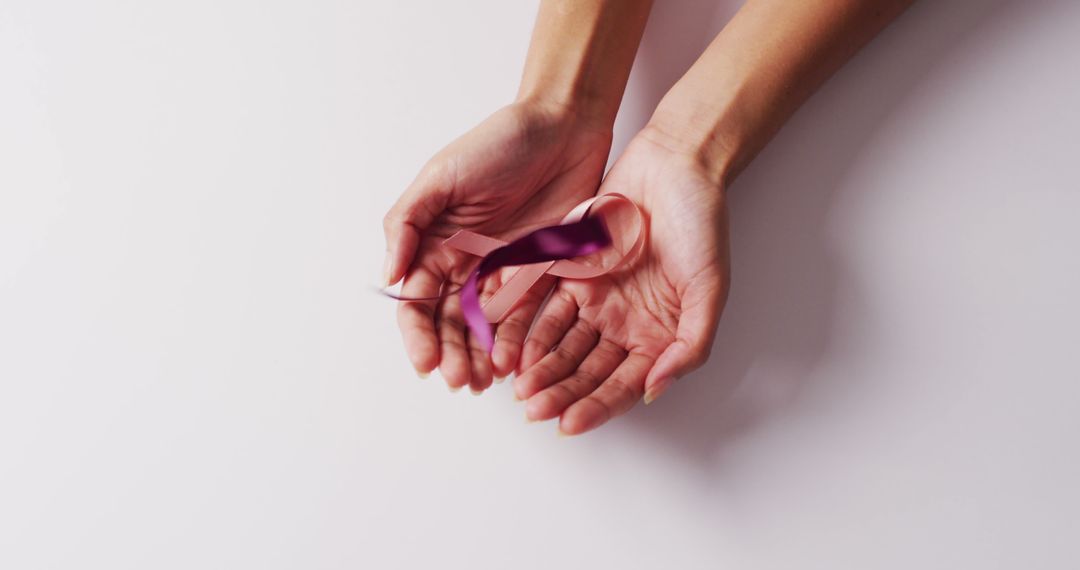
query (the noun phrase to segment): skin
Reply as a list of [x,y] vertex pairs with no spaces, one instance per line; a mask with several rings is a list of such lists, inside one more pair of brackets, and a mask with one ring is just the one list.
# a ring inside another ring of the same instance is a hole
[[[597,190],[610,139],[610,127],[648,8],[648,3],[544,1],[534,36],[517,108],[540,108],[553,124],[579,126],[539,130],[544,136],[524,136],[534,130],[484,124],[442,153],[442,161],[469,167],[436,168],[444,183],[434,184],[424,173],[388,215],[389,280],[396,281],[408,268],[404,295],[433,295],[442,282],[458,283],[464,277],[462,265],[434,245],[450,231],[463,226],[496,236],[517,235],[533,223],[551,222],[592,193],[620,192],[638,204],[645,215],[648,243],[640,258],[628,268],[593,280],[557,282],[546,305],[540,305],[552,282],[537,288],[499,328],[491,364],[468,340],[453,296],[442,304],[404,303],[398,315],[408,353],[419,372],[438,365],[451,386],[487,387],[492,365],[500,375],[515,368],[514,395],[525,400],[527,420],[559,419],[559,432],[573,436],[588,431],[631,409],[639,401],[654,402],[682,376],[702,365],[708,357],[728,290],[729,270],[726,188],[814,89],[907,7],[909,0],[749,0],[659,104],[648,125],[634,138]],[[498,275],[485,284],[480,297],[490,293],[505,275]],[[608,142],[586,143],[593,135]]]
[[723,194],[717,191],[717,182],[697,160],[664,146],[662,138],[645,131],[633,141],[605,179],[600,194],[616,191],[636,202],[645,214],[648,239],[644,253],[629,269],[584,281],[562,280],[541,313],[524,349],[520,372],[514,382],[515,396],[526,400],[526,417],[531,420],[547,420],[561,415],[560,431],[572,435],[592,429],[631,408],[644,394],[646,379],[670,376],[705,363],[728,288],[727,214]]
[[[516,103],[500,110],[433,157],[383,220],[387,246],[385,282],[392,285],[403,278],[402,295],[409,297],[435,297],[442,288],[458,288],[476,260],[440,246],[441,241],[463,227],[492,237],[517,237],[522,231],[556,222],[575,205],[597,192],[611,145],[611,130],[651,3],[634,0],[573,0],[542,3]],[[399,304],[398,319],[407,354],[421,377],[437,367],[452,391],[468,385],[476,394],[491,386],[493,378],[513,372],[531,321],[554,281],[547,278],[536,285],[528,297],[496,329],[497,340],[491,359],[472,339],[465,326],[457,296],[452,295],[441,302],[406,302]],[[481,302],[498,287],[507,273],[486,278],[480,291]]]
[[615,191],[631,196],[646,212],[650,232],[648,254],[628,271],[600,279],[559,283],[531,333],[515,384],[516,396],[526,399],[527,420],[559,419],[559,432],[572,436],[595,428],[632,408],[638,401],[653,402],[679,378],[706,362],[728,290],[729,275],[726,188],[806,98],[829,76],[910,4],[905,0],[749,0],[661,102],[644,130],[636,136],[602,183],[599,193]]

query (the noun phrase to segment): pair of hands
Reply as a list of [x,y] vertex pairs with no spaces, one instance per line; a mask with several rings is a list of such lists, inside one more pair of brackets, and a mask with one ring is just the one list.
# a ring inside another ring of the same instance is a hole
[[[525,231],[556,222],[575,205],[597,193],[619,192],[638,204],[644,213],[647,244],[633,265],[595,279],[576,281],[544,277],[496,328],[496,343],[490,356],[470,337],[456,294],[437,301],[409,301],[399,304],[398,319],[408,357],[421,376],[437,367],[452,391],[468,385],[475,394],[490,387],[494,379],[516,372],[513,387],[516,398],[526,400],[526,417],[532,421],[560,417],[559,431],[571,435],[588,431],[623,413],[644,397],[646,403],[658,397],[680,376],[705,363],[728,288],[727,218],[722,186],[692,154],[677,150],[667,134],[650,125],[636,136],[605,178],[603,174],[611,144],[611,130],[591,126],[569,109],[521,101],[502,109],[434,156],[383,220],[387,242],[386,281],[391,284],[403,279],[402,294],[409,297],[433,297],[446,288],[459,288],[476,260],[440,245],[442,241],[461,228],[506,240],[518,237]],[[487,277],[480,286],[480,301],[491,295],[514,270],[510,269]]]

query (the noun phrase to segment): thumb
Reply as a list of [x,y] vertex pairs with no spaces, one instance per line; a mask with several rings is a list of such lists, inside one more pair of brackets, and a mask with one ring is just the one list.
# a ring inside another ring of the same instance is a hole
[[682,310],[676,330],[676,338],[659,356],[646,378],[644,402],[648,404],[658,398],[680,377],[703,365],[708,360],[726,295],[726,288],[722,279],[716,278],[693,281],[687,288],[681,299]]
[[427,166],[385,215],[383,221],[383,226],[386,243],[386,257],[384,263],[384,286],[390,286],[403,278],[415,255],[424,232],[443,211],[448,201],[450,186],[446,184],[447,176],[438,174],[444,170]]

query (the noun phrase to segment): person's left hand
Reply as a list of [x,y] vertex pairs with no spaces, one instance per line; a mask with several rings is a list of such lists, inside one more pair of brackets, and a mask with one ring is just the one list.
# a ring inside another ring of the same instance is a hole
[[[421,376],[438,366],[447,385],[454,391],[468,385],[475,394],[489,388],[495,376],[506,376],[516,366],[527,329],[554,279],[545,275],[496,327],[496,342],[492,355],[483,350],[465,326],[458,295],[450,295],[439,301],[429,299],[443,292],[460,288],[477,260],[470,255],[445,247],[442,242],[459,230],[469,230],[508,241],[532,229],[557,222],[580,201],[593,195],[601,180],[611,142],[609,127],[598,125],[576,109],[525,100],[503,108],[435,155],[383,219],[387,243],[387,284],[403,279],[401,295],[429,300],[408,300],[399,304],[398,320],[407,354]],[[486,300],[513,271],[500,271],[481,281],[480,300]]]
[[728,289],[728,239],[725,197],[721,186],[694,157],[665,146],[663,137],[646,129],[633,140],[601,185],[600,194],[617,191],[637,203],[645,214],[648,241],[639,259],[628,268],[586,281],[561,280],[527,338],[514,385],[515,397],[526,400],[526,419],[543,420],[560,417],[559,431],[571,435],[590,430],[627,411],[644,396],[646,404],[658,397],[675,379],[702,365],[707,359]]

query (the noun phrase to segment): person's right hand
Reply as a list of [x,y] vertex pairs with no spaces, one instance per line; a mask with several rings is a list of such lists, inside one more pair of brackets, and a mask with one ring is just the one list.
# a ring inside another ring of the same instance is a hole
[[[440,245],[443,240],[462,228],[497,238],[512,239],[536,227],[558,222],[574,205],[595,194],[601,180],[611,144],[610,128],[592,126],[570,110],[533,103],[516,103],[502,109],[435,155],[383,219],[387,245],[385,279],[388,286],[404,278],[401,293],[407,297],[430,297],[460,287],[477,259]],[[491,357],[474,341],[465,326],[457,294],[439,301],[405,301],[399,304],[398,321],[409,359],[421,377],[437,367],[452,390],[468,385],[476,394],[490,386],[494,375],[503,377],[515,369],[527,331],[553,280],[545,276],[497,328],[495,346]],[[482,280],[480,294],[482,301],[499,287],[506,274],[494,274]]]

